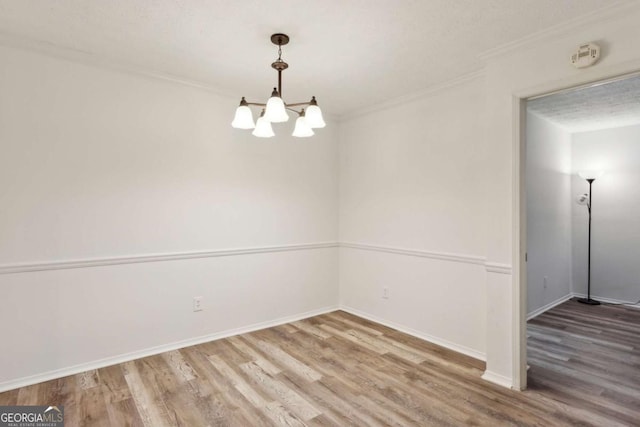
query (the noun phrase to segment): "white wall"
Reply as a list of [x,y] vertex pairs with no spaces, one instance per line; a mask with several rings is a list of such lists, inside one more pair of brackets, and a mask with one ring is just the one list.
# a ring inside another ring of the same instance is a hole
[[530,315],[561,299],[566,298],[571,294],[571,259],[572,255],[571,232],[572,205],[574,200],[571,189],[571,135],[560,127],[532,113],[528,113],[526,120],[526,152],[527,212],[527,247],[528,259],[527,266],[528,314]]
[[[591,289],[592,296],[622,301],[633,302],[640,300],[640,264],[638,258],[640,243],[640,125],[589,132],[575,133],[572,138],[573,164],[572,194],[576,195],[588,192],[588,184],[576,174],[581,170],[601,169],[605,171],[604,175],[593,183],[592,190],[593,201],[592,222]],[[574,293],[587,294],[587,263],[588,219],[587,208],[573,203],[573,277]]]
[[[341,303],[350,310],[397,326],[476,357],[485,357],[485,270],[482,255],[486,246],[485,166],[482,115],[484,96],[483,76],[476,76],[455,86],[424,95],[415,100],[347,120],[341,124],[340,201],[340,240],[352,246],[340,248],[340,279]],[[388,288],[389,299],[382,298],[383,288]]]
[[[2,49],[0,75],[0,136],[4,150],[0,162],[1,206],[15,206],[23,221],[3,208],[0,227],[2,264],[165,251],[180,251],[332,240],[336,238],[336,144],[330,127],[308,144],[281,138],[273,144],[231,132],[227,124],[237,100],[227,100],[203,91],[96,69]],[[341,141],[345,145],[340,162],[342,239],[370,239],[387,263],[360,253],[364,246],[340,249],[342,300],[388,319],[487,355],[487,379],[517,388],[524,384],[524,308],[520,292],[520,232],[519,99],[567,87],[639,70],[640,7],[632,3],[572,22],[483,55],[485,84],[462,83],[407,104],[421,109],[410,124],[398,113],[413,114],[403,106],[346,121]],[[17,308],[1,314],[2,334],[25,344],[2,353],[0,378],[6,380],[75,363],[61,346],[48,347],[27,338],[52,333],[54,343],[66,336],[77,337],[73,345],[84,349],[83,339],[96,329],[108,342],[91,351],[86,360],[103,356],[112,339],[105,331],[116,331],[107,318],[98,329],[90,326],[101,319],[76,317],[72,311],[60,314],[67,330],[46,327],[53,319],[40,311],[33,322],[14,321]],[[292,279],[287,269],[262,275],[249,259],[240,265],[248,271],[257,271],[250,292],[243,286],[216,316],[222,317],[251,296],[262,297],[280,277],[295,281],[304,297],[276,308],[254,303],[260,321],[333,303],[334,286],[314,269],[322,263],[324,274],[334,275],[335,249],[327,249],[333,262],[309,259],[313,266]],[[0,286],[15,295],[14,301],[50,289],[54,308],[66,295],[64,285],[82,286],[90,270],[64,270],[70,277],[47,281],[55,272],[2,275]],[[161,308],[193,295],[174,284],[191,280],[188,267],[170,274],[162,269],[144,282]],[[380,302],[371,288],[366,270],[348,257],[365,258],[368,267],[420,273],[411,284],[395,283],[387,302]],[[139,339],[134,350],[201,333],[187,322],[196,316],[188,310],[177,321],[154,325],[161,333],[168,323],[179,328],[160,339],[144,324],[127,332]],[[576,47],[593,39],[605,49],[598,65],[577,71],[566,60]],[[424,268],[391,259],[396,245],[404,245],[425,264]],[[207,258],[216,274],[208,284],[241,273],[218,265],[222,258]],[[439,324],[429,311],[446,315],[456,310],[456,322],[471,329],[462,332],[456,325]],[[123,308],[128,316],[148,317],[151,311],[131,312],[135,297],[125,293]],[[90,293],[74,295],[68,306],[77,307],[96,298]],[[405,306],[415,309],[424,300],[424,315],[402,313]],[[138,284],[138,274],[127,274],[120,282]],[[349,163],[373,183],[351,175]],[[321,258],[324,250],[297,253]],[[15,369],[21,357],[33,365]],[[176,268],[184,261],[166,262],[166,268]],[[308,282],[323,296],[310,295]],[[28,142],[36,137],[42,142],[35,147]],[[409,127],[394,126],[390,117]],[[104,286],[93,289],[104,297]],[[279,265],[288,265],[287,252]],[[382,135],[367,130],[369,124]]]
[[[229,127],[237,99],[225,99],[209,91],[165,81],[79,64],[30,52],[0,46],[0,142],[0,273],[3,307],[0,311],[0,334],[7,345],[0,354],[0,389],[24,378],[116,356],[337,306],[337,248],[314,244],[337,241],[337,145],[334,122],[307,141],[282,135],[266,141]],[[210,251],[202,258],[125,264],[147,255],[171,253],[178,257],[198,251]],[[217,257],[219,250],[284,246],[292,250]],[[51,263],[74,260],[84,268],[50,271]],[[204,312],[192,313],[192,297],[204,295]],[[89,268],[83,260],[106,260],[109,265]],[[278,135],[290,133],[293,122],[277,127]],[[39,272],[24,272],[24,264],[35,265]],[[312,244],[302,249],[289,246]]]

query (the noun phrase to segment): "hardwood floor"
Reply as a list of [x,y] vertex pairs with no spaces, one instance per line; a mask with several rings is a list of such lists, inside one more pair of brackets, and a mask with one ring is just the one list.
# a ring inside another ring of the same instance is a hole
[[574,300],[570,300],[531,320],[528,324],[528,362],[531,367],[528,376],[529,388],[572,406],[588,408],[601,416],[629,425],[640,426],[640,309],[606,304],[592,306],[581,304]]
[[[603,356],[581,361],[581,368],[605,368],[612,372],[623,369],[617,362],[630,366],[626,379],[610,389],[603,388],[599,381],[584,384],[570,374],[568,382],[558,381],[566,372],[559,372],[555,360],[568,354],[552,323],[564,323],[549,312],[532,322],[532,390],[521,393],[495,386],[481,379],[484,363],[338,310],[332,313],[244,335],[211,342],[19,389],[0,394],[0,405],[59,404],[65,406],[66,426],[281,426],[384,426],[477,425],[490,426],[631,425],[640,419],[633,381],[637,381],[638,353],[606,356],[608,349],[638,348],[632,322],[614,319],[620,326],[619,332],[599,332],[610,345],[601,344]],[[581,334],[586,327],[583,322],[589,314],[580,312],[569,317],[576,325],[563,324],[568,333]],[[588,389],[589,394],[575,391],[577,387]],[[556,346],[545,350],[545,342]]]

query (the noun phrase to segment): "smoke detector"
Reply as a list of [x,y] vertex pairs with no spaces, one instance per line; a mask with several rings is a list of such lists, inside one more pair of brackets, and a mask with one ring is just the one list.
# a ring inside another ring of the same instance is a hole
[[588,67],[596,63],[600,56],[600,47],[594,43],[588,43],[580,46],[576,52],[572,54],[570,59],[572,64],[577,68],[583,68]]

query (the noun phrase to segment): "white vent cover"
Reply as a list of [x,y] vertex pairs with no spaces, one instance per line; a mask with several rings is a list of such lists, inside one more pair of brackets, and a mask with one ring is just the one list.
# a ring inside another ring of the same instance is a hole
[[575,53],[571,55],[571,63],[577,68],[584,68],[593,65],[599,59],[600,55],[600,47],[593,43],[586,43],[588,44],[581,45]]

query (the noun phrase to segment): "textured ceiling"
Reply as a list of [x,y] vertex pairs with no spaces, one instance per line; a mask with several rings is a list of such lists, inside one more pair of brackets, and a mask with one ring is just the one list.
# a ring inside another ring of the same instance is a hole
[[582,132],[640,124],[640,74],[625,79],[560,93],[528,101],[527,106],[528,110],[560,126],[570,132]]
[[283,91],[287,102],[304,101],[314,94],[325,109],[336,115],[346,114],[358,107],[370,105],[428,87],[481,67],[477,54],[614,4],[628,4],[634,0],[243,0],[0,0],[0,34],[3,40],[27,40],[59,50],[65,49],[110,63],[203,83],[223,93],[262,101],[268,97],[277,77],[269,65],[276,57],[276,48],[269,41],[270,34],[281,31],[289,34],[293,40],[284,49],[283,58],[291,65],[284,75]]

